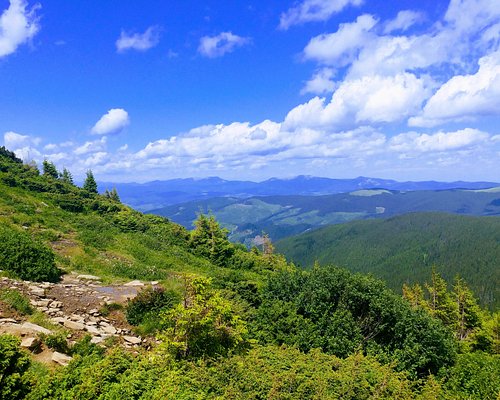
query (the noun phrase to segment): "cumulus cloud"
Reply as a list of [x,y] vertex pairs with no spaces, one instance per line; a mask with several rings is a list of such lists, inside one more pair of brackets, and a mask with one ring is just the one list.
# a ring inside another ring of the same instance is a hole
[[323,98],[316,97],[304,104],[297,106],[289,112],[285,119],[284,125],[291,130],[302,126],[315,127],[327,127],[331,129],[351,128],[357,125],[365,123],[374,123],[399,121],[419,110],[422,103],[428,96],[428,90],[425,85],[424,81],[409,73],[403,73],[392,77],[378,76],[366,76],[360,79],[343,81],[333,95],[330,102]]
[[486,142],[489,138],[489,134],[476,129],[468,128],[452,132],[439,132],[431,134],[412,132],[397,135],[390,140],[389,145],[390,149],[399,152],[439,152],[460,149],[472,146],[477,144]]
[[199,43],[198,52],[202,55],[206,57],[213,58],[220,57],[228,53],[233,52],[237,48],[245,45],[250,43],[250,39],[236,35],[231,32],[222,32],[215,36],[205,36],[201,38]]
[[472,118],[484,115],[500,115],[500,51],[481,58],[479,61],[479,69],[476,74],[454,76],[439,88],[426,104],[421,115],[410,119],[409,124],[415,126],[434,126],[450,120],[458,120],[466,118]]
[[106,114],[101,117],[93,127],[91,131],[92,134],[103,135],[117,133],[124,129],[130,122],[128,114],[124,109],[110,109]]
[[26,0],[10,0],[9,7],[4,11],[0,17],[0,59],[15,52],[19,46],[29,41],[40,30],[39,21],[36,12],[39,7],[38,5],[28,9]]
[[359,16],[355,22],[351,23],[340,24],[339,29],[334,33],[320,35],[311,39],[304,50],[304,58],[310,60],[314,60],[324,64],[342,66],[349,64],[357,56],[357,52],[367,44],[371,40],[372,36],[370,33],[371,29],[377,24],[377,20],[373,16],[365,14],[366,15]]
[[4,132],[4,144],[8,149],[13,149],[25,146],[32,146],[30,145],[37,146],[41,142],[41,138],[34,137],[27,135],[23,135],[12,131]]
[[40,138],[27,135],[23,135],[12,131],[4,132],[4,146],[15,153],[18,157],[26,161],[30,161],[33,159],[39,158],[41,156],[41,152],[36,148],[41,142]]
[[128,33],[122,30],[119,38],[116,42],[116,47],[118,52],[124,52],[128,50],[146,51],[155,46],[159,43],[160,35],[160,28],[157,26],[151,26],[143,33]]
[[391,33],[395,31],[405,31],[414,25],[422,21],[424,17],[422,13],[411,10],[403,10],[398,13],[395,19],[389,21],[385,24],[384,31],[385,34]]
[[84,143],[84,144],[77,147],[73,150],[74,154],[79,155],[83,155],[88,154],[94,152],[98,152],[105,149],[107,141],[106,137],[102,137],[101,139],[93,141],[88,141]]
[[323,21],[340,12],[345,8],[349,6],[358,6],[363,4],[364,0],[305,0],[281,14],[279,28],[285,30],[294,25],[300,25],[308,22]]
[[335,88],[335,83],[332,78],[334,77],[334,70],[331,68],[322,68],[314,74],[312,78],[308,81],[306,83],[304,87],[301,91],[301,94],[305,94],[310,93],[319,95],[333,92]]

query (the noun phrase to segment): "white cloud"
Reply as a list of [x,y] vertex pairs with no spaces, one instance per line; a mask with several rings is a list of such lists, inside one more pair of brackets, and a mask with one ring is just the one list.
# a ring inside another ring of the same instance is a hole
[[452,120],[462,120],[465,118],[471,118],[483,115],[500,115],[500,50],[490,55],[483,57],[479,60],[479,69],[476,74],[468,75],[458,75],[453,77],[439,88],[435,94],[428,101],[423,110],[422,114],[409,120],[409,124],[415,126],[434,126]]
[[404,73],[392,77],[376,76],[366,76],[360,79],[342,82],[328,104],[324,98],[314,98],[307,103],[297,106],[289,112],[285,119],[284,126],[289,129],[295,129],[302,126],[315,127],[327,127],[331,129],[351,128],[357,125],[365,123],[375,123],[399,121],[415,113],[419,110],[422,103],[429,95],[428,91],[423,80],[419,79],[414,74]]
[[89,168],[104,164],[108,159],[108,153],[104,152],[97,152],[93,154],[92,154],[83,161],[83,165],[88,168]]
[[84,144],[77,147],[73,150],[74,154],[79,155],[83,155],[104,150],[106,147],[107,141],[106,137],[102,137],[101,139],[93,141],[88,141]]
[[279,28],[285,30],[294,25],[299,25],[307,22],[322,21],[326,20],[335,14],[340,12],[349,5],[356,6],[363,4],[364,0],[303,0],[301,3],[281,14]]
[[205,36],[200,39],[200,43],[198,48],[198,52],[202,55],[207,57],[212,58],[220,57],[235,50],[237,48],[250,43],[250,39],[245,37],[238,36],[230,32],[222,32],[215,36]]
[[6,56],[15,52],[19,46],[30,40],[40,29],[38,18],[35,11],[40,7],[35,6],[28,10],[26,0],[10,0],[10,6],[4,11],[0,17],[0,58]]
[[395,19],[389,21],[385,24],[384,33],[387,34],[397,30],[401,31],[405,31],[412,26],[422,21],[424,17],[422,13],[410,10],[403,10],[398,13]]
[[310,93],[319,95],[333,92],[335,88],[335,83],[332,79],[334,75],[334,70],[331,68],[322,68],[314,74],[312,78],[309,80],[301,91],[301,94],[305,94]]
[[488,134],[479,130],[470,128],[466,128],[453,132],[440,132],[433,134],[422,134],[415,132],[411,132],[398,135],[392,138],[389,143],[389,148],[394,151],[401,152],[440,152],[460,149],[486,142],[489,138]]
[[311,39],[304,50],[304,58],[310,60],[314,60],[327,65],[343,66],[348,64],[354,60],[359,50],[365,46],[371,40],[373,35],[370,32],[377,23],[377,21],[373,16],[365,14],[358,17],[356,21],[351,23],[340,24],[338,31],[334,33],[320,35]]
[[28,135],[24,135],[11,131],[4,133],[4,144],[6,148],[13,149],[26,146],[32,146],[30,145],[37,146],[41,142],[41,138],[33,137]]
[[120,132],[124,128],[129,125],[130,122],[128,114],[124,109],[110,109],[107,113],[100,118],[94,126],[91,131],[92,134],[104,135],[116,133]]
[[132,50],[143,51],[149,50],[150,48],[154,47],[159,43],[160,33],[160,28],[157,26],[151,26],[143,33],[138,33],[130,34],[122,30],[120,37],[116,42],[116,47],[118,52],[123,52],[132,49]]

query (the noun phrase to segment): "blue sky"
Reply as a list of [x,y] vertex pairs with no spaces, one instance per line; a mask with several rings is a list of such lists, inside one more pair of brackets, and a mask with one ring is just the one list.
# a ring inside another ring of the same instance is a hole
[[110,1],[0,0],[0,142],[28,161],[52,160],[59,168],[68,167],[78,179],[90,168],[101,181],[143,181],[184,177],[220,176],[224,178],[260,180],[301,174],[345,178],[362,175],[403,180],[500,180],[500,2],[489,0],[413,1],[337,0],[261,1]]

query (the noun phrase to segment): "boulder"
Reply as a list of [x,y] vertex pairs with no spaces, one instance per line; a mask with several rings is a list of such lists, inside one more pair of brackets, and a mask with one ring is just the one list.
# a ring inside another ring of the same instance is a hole
[[132,336],[123,336],[123,338],[125,341],[136,345],[141,343],[143,341],[140,338]]
[[85,329],[85,325],[82,323],[69,320],[65,320],[63,324],[66,327],[73,330],[83,330]]
[[105,325],[107,326],[102,326],[101,329],[105,334],[116,334],[117,332],[116,328],[110,325]]
[[141,287],[145,284],[138,280],[134,280],[134,281],[129,282],[125,284],[124,285],[124,286],[131,287]]
[[27,337],[23,339],[20,346],[24,348],[26,348],[30,350],[35,350],[40,347],[41,343],[41,342],[38,338],[32,337]]
[[0,324],[8,323],[11,324],[11,323],[15,324],[18,322],[14,319],[10,318],[0,318]]
[[56,351],[56,352],[53,353],[52,357],[52,361],[64,366],[68,365],[69,363],[72,359],[73,358],[69,356],[62,353],[60,353]]
[[52,333],[50,330],[35,324],[28,322],[26,322],[21,325],[21,327],[22,329],[29,330],[37,332],[46,334],[50,334]]

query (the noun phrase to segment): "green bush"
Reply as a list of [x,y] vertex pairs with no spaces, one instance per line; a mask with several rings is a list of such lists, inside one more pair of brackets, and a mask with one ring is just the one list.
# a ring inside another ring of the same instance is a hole
[[11,289],[0,289],[0,301],[2,301],[20,313],[24,315],[31,315],[34,311],[34,310],[30,303],[29,299],[17,290]]
[[475,353],[459,355],[456,364],[446,372],[444,388],[456,399],[476,399],[478,400],[489,399],[496,400],[500,394],[500,355],[491,355],[480,352]]
[[43,244],[35,240],[28,234],[6,226],[0,226],[0,264],[4,269],[13,273],[23,280],[57,282],[62,272],[55,266],[55,256],[52,250]]
[[70,354],[71,351],[65,335],[62,333],[54,333],[50,334],[39,334],[40,338],[45,345],[51,349],[66,354]]
[[12,335],[0,335],[0,399],[13,400],[24,398],[29,391],[29,381],[26,373],[30,366],[30,359],[28,354],[23,352],[19,347],[20,340]]
[[133,325],[140,325],[149,315],[158,315],[161,310],[170,309],[178,303],[179,299],[179,295],[172,291],[157,286],[155,287],[148,287],[139,292],[136,297],[128,301],[126,308],[126,317],[128,322]]

